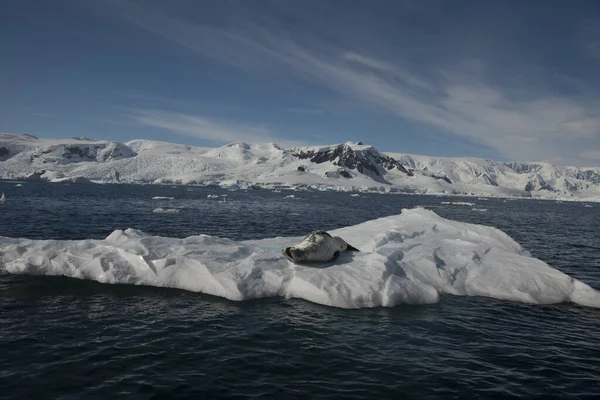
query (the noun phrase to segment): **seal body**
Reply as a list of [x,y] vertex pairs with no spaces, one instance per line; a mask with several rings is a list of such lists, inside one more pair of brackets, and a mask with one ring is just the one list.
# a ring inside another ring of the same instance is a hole
[[295,263],[312,262],[326,262],[334,260],[344,251],[359,251],[359,250],[345,242],[341,237],[333,237],[325,231],[313,231],[303,239],[301,243],[295,246],[289,247],[282,250],[282,254],[291,261]]

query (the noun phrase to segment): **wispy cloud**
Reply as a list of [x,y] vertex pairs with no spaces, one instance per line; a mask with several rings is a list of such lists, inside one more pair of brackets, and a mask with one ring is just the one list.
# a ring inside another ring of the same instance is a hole
[[385,62],[368,57],[367,56],[348,51],[342,54],[341,58],[347,61],[349,61],[369,67],[377,70],[388,71],[393,70],[393,66]]
[[600,160],[600,150],[589,150],[581,152],[580,156],[586,159]]
[[275,142],[284,147],[303,145],[307,142],[297,141],[280,140],[267,128],[263,126],[258,126],[221,121],[200,116],[156,110],[134,110],[128,115],[141,124],[167,130],[175,134],[183,135],[217,143],[228,143],[240,141],[254,143]]
[[[565,148],[575,140],[598,138],[600,133],[600,102],[531,91],[527,96],[513,97],[501,88],[490,83],[469,64],[454,63],[453,67],[434,66],[416,71],[391,61],[383,60],[373,56],[335,47],[314,38],[310,41],[295,39],[282,31],[274,31],[252,23],[239,24],[234,28],[217,28],[160,15],[137,8],[128,10],[127,19],[204,57],[250,72],[267,76],[274,71],[291,74],[295,78],[330,89],[344,98],[360,103],[368,110],[386,113],[416,121],[452,134],[465,137],[496,149],[510,159],[524,160],[551,160],[561,156]],[[182,132],[189,132],[188,125],[177,123],[177,128]],[[223,133],[232,137],[240,137],[226,128]],[[207,126],[201,118],[193,123],[198,126]],[[251,136],[266,136],[266,132],[253,132]],[[197,136],[199,128],[192,128]]]

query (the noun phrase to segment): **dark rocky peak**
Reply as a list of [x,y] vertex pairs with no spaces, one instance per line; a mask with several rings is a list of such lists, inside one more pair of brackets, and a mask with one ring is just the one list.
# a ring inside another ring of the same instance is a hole
[[377,180],[385,175],[386,171],[396,169],[410,176],[414,174],[394,159],[386,155],[379,153],[374,147],[355,143],[346,143],[332,146],[317,148],[319,147],[296,148],[289,150],[293,156],[304,160],[308,160],[313,163],[320,164],[326,162],[331,162],[335,165],[351,170],[355,170],[362,174],[368,175]]

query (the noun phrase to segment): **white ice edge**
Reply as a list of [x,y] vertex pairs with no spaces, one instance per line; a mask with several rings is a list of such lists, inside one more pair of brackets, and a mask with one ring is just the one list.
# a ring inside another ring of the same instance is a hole
[[303,266],[292,264],[281,255],[281,248],[299,242],[298,236],[239,242],[206,235],[192,236],[184,239],[150,236],[138,230],[115,231],[104,240],[78,240],[74,241],[34,240],[0,237],[0,269],[15,274],[56,275],[97,281],[103,283],[144,285],[176,288],[218,296],[237,301],[276,296],[298,298],[333,307],[353,308],[437,303],[441,294],[480,296],[536,304],[547,304],[569,302],[592,307],[600,307],[600,292],[533,257],[505,233],[495,228],[447,220],[429,210],[418,208],[404,211],[399,215],[382,218],[329,232],[342,237],[362,251],[358,253],[343,253],[336,262],[317,266]]

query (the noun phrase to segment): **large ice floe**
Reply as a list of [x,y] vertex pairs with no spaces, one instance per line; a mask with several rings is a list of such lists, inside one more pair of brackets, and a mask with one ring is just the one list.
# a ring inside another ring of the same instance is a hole
[[281,254],[281,248],[300,242],[300,237],[287,237],[239,242],[207,235],[192,236],[183,239],[153,236],[131,229],[114,231],[105,240],[78,240],[74,241],[34,240],[0,237],[0,269],[16,274],[57,275],[93,280],[103,283],[145,285],[176,288],[214,295],[237,301],[276,296],[299,298],[328,306],[351,308],[437,303],[441,294],[480,296],[537,304],[570,302],[591,307],[600,307],[600,292],[534,258],[506,234],[496,228],[446,220],[428,209],[404,209],[401,214],[369,221],[329,232],[360,248],[361,252],[345,252],[334,262],[318,265],[297,265],[290,262]]

